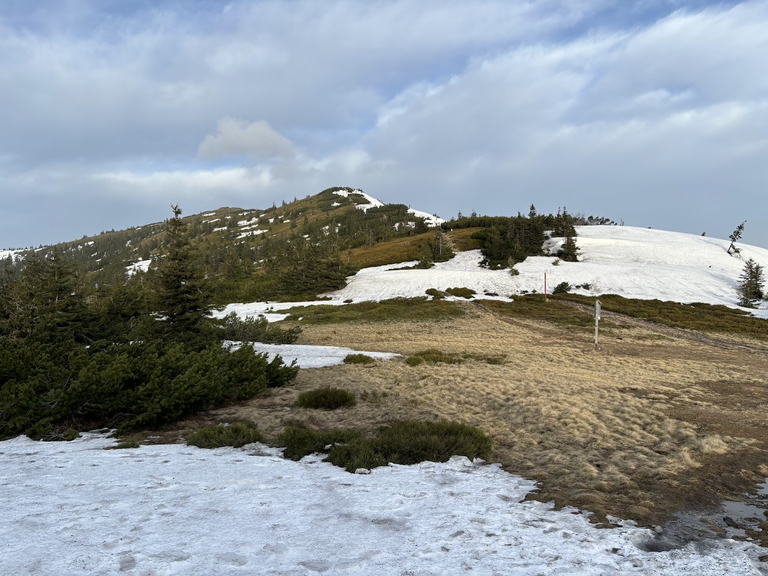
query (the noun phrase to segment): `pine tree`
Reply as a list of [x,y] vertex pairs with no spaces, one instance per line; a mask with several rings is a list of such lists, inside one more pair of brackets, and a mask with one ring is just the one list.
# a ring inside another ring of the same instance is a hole
[[727,251],[729,255],[739,254],[741,250],[735,246],[735,242],[741,239],[741,238],[746,220],[739,224],[734,231],[729,237],[731,241],[730,245]]
[[738,289],[739,301],[739,305],[747,307],[755,307],[755,302],[762,299],[764,295],[763,289],[764,285],[763,267],[750,258],[745,264],[741,275]]
[[185,224],[181,218],[182,211],[178,205],[172,205],[174,217],[167,221],[167,249],[164,258],[160,259],[157,270],[156,299],[156,309],[165,319],[166,331],[176,336],[190,335],[200,331],[201,323],[210,313],[207,295],[203,287],[202,278],[190,246]]
[[574,236],[568,235],[563,243],[560,251],[559,256],[563,261],[574,262],[578,261],[577,254],[578,256],[578,250]]

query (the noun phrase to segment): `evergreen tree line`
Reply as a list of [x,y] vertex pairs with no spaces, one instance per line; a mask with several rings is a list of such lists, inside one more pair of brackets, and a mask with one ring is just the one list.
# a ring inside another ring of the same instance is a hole
[[24,433],[34,438],[59,439],[72,437],[79,429],[114,428],[124,431],[160,425],[215,405],[249,398],[271,386],[281,386],[294,378],[299,368],[285,365],[279,357],[270,362],[247,345],[230,353],[221,344],[234,335],[276,341],[295,340],[296,330],[288,334],[258,322],[242,322],[233,317],[218,323],[210,318],[210,295],[202,278],[199,260],[195,258],[178,207],[174,207],[174,217],[167,222],[167,247],[154,275],[141,275],[108,285],[95,285],[92,277],[55,250],[48,258],[31,257],[21,269],[7,267],[0,276],[0,440]]
[[480,241],[485,264],[495,268],[511,266],[524,260],[529,256],[542,255],[546,237],[545,232],[550,231],[552,236],[565,238],[561,250],[557,255],[565,261],[577,261],[576,233],[574,225],[574,217],[564,208],[560,209],[556,215],[542,215],[537,213],[534,205],[531,205],[528,216],[519,214],[513,217],[495,217],[472,215],[458,217],[443,224],[443,229],[472,228],[482,228],[470,237]]

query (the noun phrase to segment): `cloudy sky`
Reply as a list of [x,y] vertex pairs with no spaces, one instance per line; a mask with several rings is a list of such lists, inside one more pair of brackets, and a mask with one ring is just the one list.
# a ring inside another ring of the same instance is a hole
[[743,241],[768,248],[768,1],[710,2],[691,0],[481,0],[357,1],[351,0],[221,1],[207,0],[1,0],[0,5],[0,248],[45,244],[166,219],[174,202],[188,214],[224,206],[262,208],[338,185],[358,187],[377,198],[450,217],[458,213],[515,214],[534,203],[540,211],[555,211],[560,206],[633,224],[726,238],[743,219],[747,220]]

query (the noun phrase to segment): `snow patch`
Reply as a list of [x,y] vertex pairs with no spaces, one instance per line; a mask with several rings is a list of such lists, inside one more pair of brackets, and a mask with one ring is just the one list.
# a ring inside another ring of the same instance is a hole
[[356,208],[363,210],[365,213],[369,208],[383,207],[384,203],[372,197],[360,190],[356,189],[351,191],[344,190],[334,191],[334,194],[343,197],[348,197],[351,195],[355,195],[363,197],[368,203],[366,204],[355,204]]
[[427,226],[431,227],[435,227],[439,226],[447,221],[434,215],[429,214],[425,212],[420,211],[409,208],[408,213],[420,218],[424,219]]
[[147,272],[152,261],[151,258],[147,260],[142,260],[135,263],[131,264],[126,267],[126,272],[130,278],[138,272]]
[[504,472],[498,465],[483,465],[458,456],[447,462],[375,468],[368,474],[350,474],[314,455],[295,462],[281,458],[279,451],[262,445],[206,450],[180,444],[144,445],[137,449],[105,450],[118,442],[92,432],[73,442],[35,442],[23,436],[0,443],[0,499],[3,503],[2,539],[8,553],[0,555],[0,573],[5,574],[307,574],[374,574],[378,575],[475,573],[553,576],[565,574],[599,574],[691,576],[760,576],[758,559],[765,551],[753,544],[731,540],[708,541],[665,552],[645,552],[637,546],[652,538],[652,531],[626,525],[613,529],[598,529],[571,507],[555,511],[551,504],[523,500],[536,483]]
[[[266,353],[270,361],[279,355],[287,365],[295,361],[300,368],[318,368],[343,364],[347,355],[361,353],[380,360],[388,360],[400,355],[393,353],[359,351],[344,347],[285,344],[278,345],[274,344],[254,343],[245,343],[250,346],[258,353]],[[238,349],[243,343],[231,342],[230,349]]]

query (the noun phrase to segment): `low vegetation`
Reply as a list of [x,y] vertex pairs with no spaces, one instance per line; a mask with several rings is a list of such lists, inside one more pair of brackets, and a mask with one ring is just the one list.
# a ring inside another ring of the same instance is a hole
[[434,288],[430,288],[425,291],[425,293],[429,296],[431,296],[433,300],[440,300],[444,298],[444,294],[440,291]]
[[288,319],[306,324],[320,324],[354,322],[381,322],[405,320],[424,321],[438,321],[458,317],[464,315],[462,309],[454,303],[431,300],[423,298],[398,298],[374,302],[365,302],[341,306],[319,305],[293,308],[287,311],[292,315]]
[[476,294],[475,290],[469,288],[463,287],[454,287],[446,289],[446,293],[452,296],[465,298],[470,299]]
[[440,363],[447,364],[460,364],[468,360],[498,365],[503,363],[505,359],[506,355],[490,355],[465,353],[461,354],[453,353],[446,353],[433,348],[418,352],[406,358],[405,363],[411,366],[416,366],[424,364],[436,364]]
[[[687,304],[656,300],[648,300],[630,299],[611,294],[599,296],[603,309],[677,328],[714,332],[735,334],[768,340],[768,322],[752,316],[747,312],[722,305],[714,305],[701,303]],[[572,294],[566,294],[553,297],[559,300],[576,302],[593,306],[596,298]],[[591,313],[584,310],[583,317],[591,317]],[[483,302],[487,307],[493,309],[489,302]]]
[[454,455],[461,455],[470,458],[487,458],[492,448],[492,442],[483,432],[473,427],[458,423],[442,421],[430,422],[401,421],[378,429],[373,435],[367,436],[355,431],[343,430],[324,432],[315,431],[301,424],[295,424],[286,428],[278,443],[286,446],[285,456],[297,460],[311,453],[327,453],[326,460],[351,472],[361,468],[369,469],[393,463],[407,465],[425,461],[444,462]]
[[425,363],[432,364],[442,363],[449,364],[458,364],[464,361],[461,357],[456,354],[448,354],[434,348],[418,352],[406,358],[405,363],[411,366],[417,366]]
[[[572,306],[553,298],[546,301],[542,295],[521,295],[515,297],[514,302],[506,302],[494,300],[482,300],[481,305],[493,312],[502,316],[530,320],[541,320],[561,325],[575,327],[594,327],[594,317],[590,312],[581,308]],[[603,321],[600,325],[611,327],[610,323]]]
[[270,324],[263,315],[241,319],[233,312],[227,316],[221,321],[222,335],[225,340],[244,342],[256,342],[274,344],[290,344],[296,341],[301,332],[301,327],[282,328],[274,324]]
[[308,391],[301,393],[294,405],[301,408],[331,410],[354,406],[356,403],[355,395],[347,391],[333,387],[325,387]]
[[344,364],[372,364],[376,362],[374,358],[365,354],[360,353],[348,354],[344,359]]
[[223,424],[203,428],[196,431],[187,436],[186,441],[188,445],[209,449],[224,447],[233,447],[238,448],[248,444],[262,441],[263,437],[254,423],[246,421],[233,423],[229,425]]

